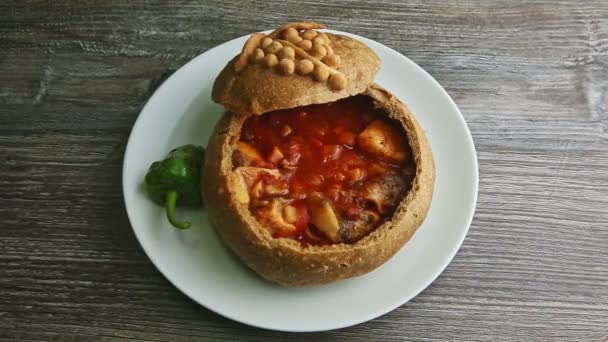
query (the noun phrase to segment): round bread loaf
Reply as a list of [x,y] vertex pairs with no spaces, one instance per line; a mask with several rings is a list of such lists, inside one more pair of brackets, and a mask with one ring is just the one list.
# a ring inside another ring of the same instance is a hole
[[373,50],[356,40],[348,37],[312,30],[325,27],[316,23],[306,22],[286,24],[268,35],[261,33],[252,34],[240,54],[231,60],[220,73],[215,82],[212,92],[212,99],[221,104],[229,111],[236,114],[247,113],[259,114],[279,109],[293,108],[306,105],[331,102],[361,93],[371,84],[380,67],[380,60]]
[[[291,80],[296,85],[290,85],[283,76],[263,77],[257,65],[249,71],[249,75],[265,84],[259,87],[269,93],[226,85],[228,77],[234,82],[239,81],[232,67],[227,67],[220,76],[216,88],[222,88],[223,97],[214,92],[214,98],[221,99],[227,108],[238,112],[227,112],[217,124],[210,138],[203,167],[201,189],[212,224],[228,247],[246,264],[262,277],[283,286],[298,286],[322,284],[367,273],[381,265],[394,255],[410,238],[422,223],[429,209],[434,188],[435,168],[431,150],[423,131],[408,108],[388,91],[375,84],[368,82],[362,90],[363,78],[367,79],[372,74],[367,70],[359,71],[356,64],[340,70],[348,77],[349,85],[341,92],[332,92],[315,80],[295,78]],[[343,243],[319,246],[304,246],[294,239],[273,237],[269,230],[262,226],[240,199],[243,189],[233,181],[234,168],[232,156],[244,122],[252,115],[274,109],[287,108],[313,103],[323,103],[359,93],[371,99],[376,107],[400,124],[407,134],[408,143],[411,148],[416,172],[411,189],[401,200],[391,218],[363,238],[351,244]],[[335,42],[333,48],[344,56],[349,56],[348,51],[340,51],[347,44],[343,37],[327,35]],[[349,40],[348,44],[363,52],[362,44]],[[268,98],[268,94],[291,94],[294,98],[278,96]],[[377,57],[368,55],[363,60],[369,62]],[[241,100],[236,89],[243,91],[245,98]],[[247,67],[242,75],[247,75]],[[228,66],[235,64],[234,59]]]

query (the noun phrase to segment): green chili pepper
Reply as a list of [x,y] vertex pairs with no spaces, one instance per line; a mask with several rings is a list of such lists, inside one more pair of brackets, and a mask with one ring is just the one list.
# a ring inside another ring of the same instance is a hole
[[181,229],[186,229],[190,227],[190,222],[180,221],[176,218],[175,211],[176,204],[184,205],[199,206],[202,202],[200,191],[200,177],[201,163],[204,156],[204,148],[193,145],[186,145],[174,149],[169,153],[165,159],[152,163],[146,175],[145,180],[150,197],[156,202],[165,206],[168,220],[175,227]]

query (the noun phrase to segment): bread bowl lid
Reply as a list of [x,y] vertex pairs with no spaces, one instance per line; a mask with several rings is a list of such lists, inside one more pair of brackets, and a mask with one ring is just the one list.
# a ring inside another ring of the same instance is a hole
[[216,79],[212,91],[212,99],[234,113],[260,114],[276,110],[330,102],[362,93],[373,81],[380,67],[380,60],[373,50],[359,41],[349,37],[321,31],[325,26],[315,22],[296,22],[286,24],[267,34],[257,32],[252,34],[244,45],[242,51],[227,64]]

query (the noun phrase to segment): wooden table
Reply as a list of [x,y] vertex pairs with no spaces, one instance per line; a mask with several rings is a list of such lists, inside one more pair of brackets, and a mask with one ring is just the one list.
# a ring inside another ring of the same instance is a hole
[[[604,1],[416,1],[411,3],[364,1],[349,2],[267,1],[258,4],[238,1],[147,1],[129,4],[122,1],[0,1],[0,341],[156,341],[225,340],[303,341],[344,339],[349,341],[446,340],[478,341],[608,341],[608,3]],[[376,320],[342,330],[311,334],[289,334],[260,330],[225,319],[192,302],[166,281],[150,262],[135,239],[125,212],[121,190],[121,165],[128,134],[146,99],[167,76],[196,55],[229,39],[297,19],[317,20],[335,29],[357,33],[396,49],[423,67],[443,85],[459,105],[473,134],[480,163],[480,190],[476,216],[462,248],[446,271],[424,292],[409,303]]]

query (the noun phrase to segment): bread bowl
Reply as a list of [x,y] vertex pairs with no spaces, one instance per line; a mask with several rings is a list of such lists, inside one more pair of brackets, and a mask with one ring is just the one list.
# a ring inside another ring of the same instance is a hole
[[373,82],[381,61],[370,48],[352,38],[318,31],[325,27],[316,23],[288,23],[269,34],[253,33],[244,46],[242,52],[228,63],[217,78],[212,93],[212,99],[228,109],[215,127],[208,144],[202,172],[201,190],[211,222],[226,245],[247,265],[263,278],[283,286],[299,286],[323,284],[368,273],[390,259],[412,236],[426,217],[432,198],[435,174],[432,152],[424,133],[408,108],[388,91]]

